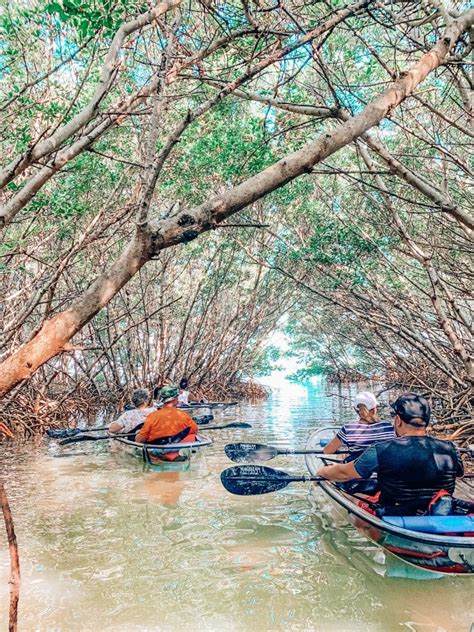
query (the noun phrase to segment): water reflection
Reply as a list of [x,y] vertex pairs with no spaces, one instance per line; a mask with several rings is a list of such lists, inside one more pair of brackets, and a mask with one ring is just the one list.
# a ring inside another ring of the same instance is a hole
[[[378,552],[352,529],[337,522],[322,500],[313,505],[305,486],[293,485],[281,492],[267,496],[239,498],[228,495],[220,485],[218,473],[230,464],[221,450],[225,443],[248,439],[290,447],[302,446],[311,429],[334,420],[343,421],[351,417],[347,390],[333,391],[336,396],[328,397],[323,381],[308,385],[280,384],[268,401],[259,406],[243,405],[237,411],[238,420],[252,422],[253,431],[229,430],[214,432],[215,442],[204,459],[186,472],[146,472],[132,459],[111,454],[105,445],[83,444],[68,457],[58,458],[44,447],[19,446],[16,450],[3,443],[2,468],[14,512],[22,564],[23,581],[20,606],[20,630],[105,631],[181,630],[254,632],[264,630],[371,631],[414,630],[435,632],[469,630],[474,608],[470,578],[455,578],[429,582],[413,581],[396,577],[397,570],[386,565]],[[4,532],[0,529],[0,617],[4,626],[8,596],[8,561]],[[305,471],[302,457],[280,457],[268,464],[293,472]]]

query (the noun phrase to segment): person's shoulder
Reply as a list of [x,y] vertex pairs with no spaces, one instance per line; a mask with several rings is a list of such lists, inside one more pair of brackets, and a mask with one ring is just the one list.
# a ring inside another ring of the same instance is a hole
[[389,432],[394,433],[394,428],[393,424],[389,421],[385,420],[381,420],[371,425],[378,431],[385,431]]
[[435,445],[448,450],[457,450],[457,448],[455,444],[451,441],[450,440],[437,438],[430,435],[427,435],[426,439],[428,439],[430,443],[435,444]]
[[350,421],[344,424],[340,429],[340,431],[348,432],[356,429],[363,424],[356,420],[354,421]]
[[159,409],[151,408],[143,411],[145,414],[145,418],[146,420],[158,418],[161,416],[162,410],[163,409]]
[[403,445],[404,441],[403,442],[404,437],[397,437],[395,434],[394,436],[378,442],[372,446],[378,450],[376,451],[382,451],[398,445]]

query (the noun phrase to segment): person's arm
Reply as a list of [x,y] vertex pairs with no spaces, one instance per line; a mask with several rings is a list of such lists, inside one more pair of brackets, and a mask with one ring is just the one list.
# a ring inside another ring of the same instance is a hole
[[352,462],[327,466],[323,467],[318,471],[318,475],[330,480],[341,482],[345,482],[350,480],[363,478],[367,480],[378,468],[378,462],[376,449],[373,445],[365,451],[359,458]]
[[113,433],[117,433],[122,431],[123,430],[125,426],[123,422],[123,415],[124,417],[123,413],[117,420],[110,423],[108,429],[109,432]]
[[456,448],[456,455],[457,459],[456,468],[456,477],[463,477],[464,475],[464,465],[458,450]]
[[324,466],[317,473],[317,475],[332,481],[343,482],[361,478],[354,466],[354,462],[349,462],[349,463]]
[[151,424],[149,420],[151,416],[150,414],[146,419],[143,426],[136,435],[135,438],[135,442],[140,443],[144,443],[148,441],[150,433],[151,428]]
[[336,436],[335,436],[330,443],[325,446],[323,450],[324,455],[325,454],[332,454],[336,452],[343,444],[343,442]]
[[187,416],[187,424],[190,428],[190,432],[196,434],[198,434],[199,429],[198,425],[192,417],[186,413],[182,413]]

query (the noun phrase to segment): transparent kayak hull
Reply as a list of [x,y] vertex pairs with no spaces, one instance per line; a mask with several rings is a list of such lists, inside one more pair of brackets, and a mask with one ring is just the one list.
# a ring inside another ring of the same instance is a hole
[[[126,438],[116,437],[113,442],[118,446],[120,451],[134,458],[139,461],[150,469],[161,471],[183,471],[189,469],[192,460],[200,457],[204,449],[212,444],[212,440],[202,435],[198,435],[196,441],[188,443],[178,443],[161,446],[150,445],[137,443]],[[163,456],[171,452],[179,452],[180,460],[174,461],[166,461]]]

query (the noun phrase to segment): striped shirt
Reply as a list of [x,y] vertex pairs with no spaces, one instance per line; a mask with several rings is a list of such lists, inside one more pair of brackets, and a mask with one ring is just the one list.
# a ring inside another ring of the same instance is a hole
[[390,422],[381,421],[368,424],[367,423],[353,422],[345,425],[337,432],[336,436],[347,448],[351,454],[362,452],[374,444],[396,438],[393,426]]

